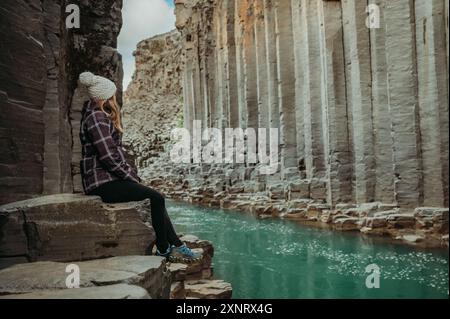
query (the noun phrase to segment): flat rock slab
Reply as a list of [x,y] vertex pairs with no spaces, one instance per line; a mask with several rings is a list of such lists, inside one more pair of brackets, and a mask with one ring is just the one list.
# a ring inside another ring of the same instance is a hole
[[230,299],[232,295],[232,288],[230,284],[222,280],[192,280],[188,281],[185,281],[185,286],[186,298],[205,299]]
[[13,294],[4,296],[0,296],[0,299],[151,299],[151,298],[147,291],[143,288],[135,285],[121,284],[116,285],[82,288],[37,291],[29,293],[19,294]]
[[166,266],[164,258],[155,256],[122,256],[110,258],[71,263],[49,262],[51,261],[20,264],[4,269],[0,271],[0,295],[27,293],[34,293],[38,291],[63,289],[67,288],[66,281],[68,277],[73,275],[73,270],[67,268],[68,265],[77,265],[79,269],[80,280],[79,285],[80,288],[124,284],[136,285],[145,289],[153,299],[164,298],[169,298],[170,293],[171,277],[170,273]]
[[146,249],[155,239],[155,234],[149,220],[150,210],[148,201],[112,205],[103,203],[98,196],[86,196],[79,194],[56,194],[12,203],[0,206],[0,269],[13,264],[16,259],[11,258],[23,257],[29,261],[61,261],[86,260],[116,256],[131,255],[145,255]]

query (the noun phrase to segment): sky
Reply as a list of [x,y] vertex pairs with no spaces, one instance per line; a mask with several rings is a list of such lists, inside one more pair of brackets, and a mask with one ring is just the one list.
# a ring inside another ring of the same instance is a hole
[[122,12],[123,20],[123,25],[118,38],[118,51],[122,54],[124,74],[123,87],[125,91],[131,79],[135,68],[135,61],[132,54],[135,49],[138,42],[155,35],[167,32],[175,28],[175,20],[173,0],[124,0]]

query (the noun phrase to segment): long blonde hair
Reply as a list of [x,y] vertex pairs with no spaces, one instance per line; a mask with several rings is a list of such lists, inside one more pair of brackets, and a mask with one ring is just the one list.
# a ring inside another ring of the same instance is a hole
[[99,103],[101,110],[107,113],[113,123],[115,128],[121,133],[123,133],[123,128],[121,123],[121,119],[120,108],[117,102],[116,95],[112,97],[104,103]]

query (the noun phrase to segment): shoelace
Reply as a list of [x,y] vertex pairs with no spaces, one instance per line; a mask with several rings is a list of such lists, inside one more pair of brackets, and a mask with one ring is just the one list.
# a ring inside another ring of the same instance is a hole
[[183,245],[183,246],[179,248],[182,253],[191,257],[193,257],[194,254],[193,253],[190,248],[186,247],[188,246]]

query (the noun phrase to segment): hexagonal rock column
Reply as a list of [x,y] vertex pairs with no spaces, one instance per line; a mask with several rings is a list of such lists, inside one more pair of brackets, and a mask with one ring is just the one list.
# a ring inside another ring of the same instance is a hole
[[31,199],[0,206],[0,268],[19,263],[44,260],[61,261],[84,260],[125,255],[144,255],[149,244],[154,242],[155,235],[150,223],[150,209],[148,201],[110,205],[103,203],[99,197],[74,194],[58,194]]
[[[66,267],[71,263],[49,262],[51,261],[19,264],[0,271],[0,295],[5,295],[5,299],[12,294],[31,294],[30,297],[39,298],[106,298],[101,293],[103,292],[112,297],[126,298],[128,296],[144,298],[148,297],[145,292],[135,286],[143,287],[151,298],[169,298],[171,280],[171,276],[166,266],[164,258],[155,256],[122,256],[110,258],[78,262],[73,263],[79,267],[79,288],[69,289],[66,284],[76,272]],[[109,289],[98,289],[98,286],[105,286]]]

